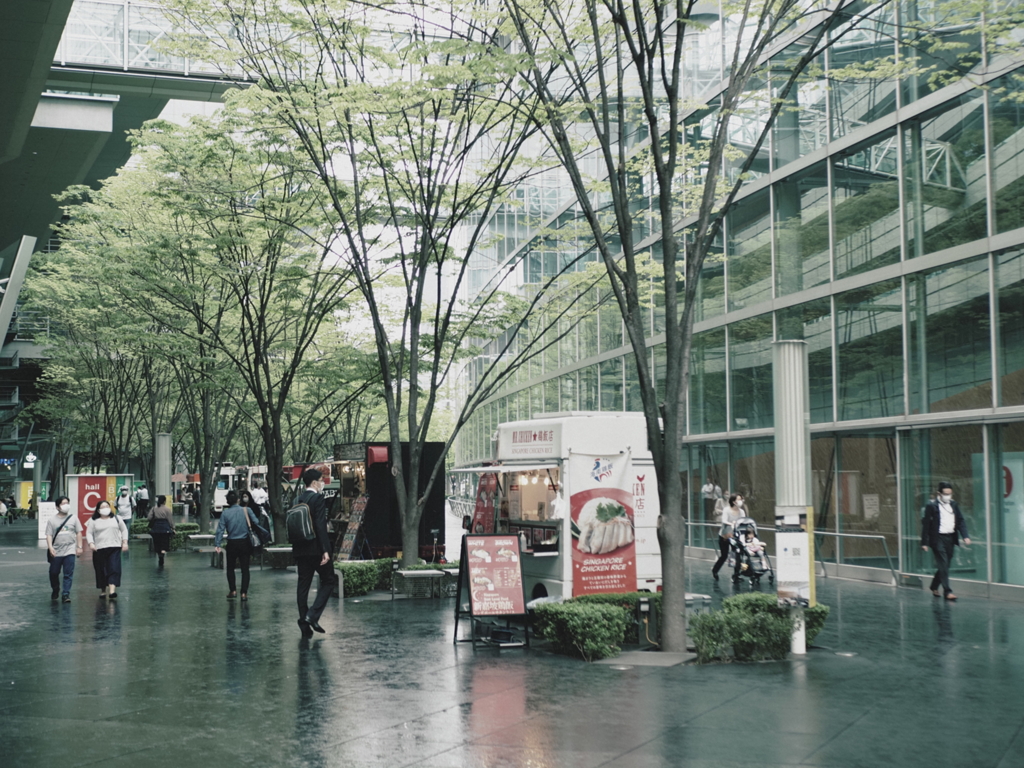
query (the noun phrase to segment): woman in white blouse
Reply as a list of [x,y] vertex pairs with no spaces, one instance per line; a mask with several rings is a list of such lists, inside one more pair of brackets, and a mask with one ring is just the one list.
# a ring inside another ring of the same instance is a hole
[[96,506],[92,517],[87,526],[87,540],[93,555],[93,562],[96,578],[96,585],[100,592],[100,597],[117,598],[116,588],[121,585],[121,551],[128,551],[128,530],[120,517],[112,514],[111,505],[105,500],[101,500]]

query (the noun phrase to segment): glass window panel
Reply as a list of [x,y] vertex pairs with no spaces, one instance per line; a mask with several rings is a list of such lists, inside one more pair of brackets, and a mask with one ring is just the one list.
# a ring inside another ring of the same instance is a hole
[[[785,102],[772,128],[772,144],[773,168],[778,169],[826,145],[829,137],[827,113],[827,99],[828,85],[824,75],[824,57],[819,57],[807,66],[796,84],[790,89]],[[806,52],[807,46],[801,42],[788,48],[782,55],[772,58],[771,73],[774,97],[778,99],[791,74],[792,68]]]
[[554,413],[560,411],[559,400],[559,380],[556,378],[546,380],[543,384],[544,400],[544,411],[547,413]]
[[[641,391],[635,358],[631,355],[627,355],[623,359],[626,393],[626,400],[625,407],[627,411],[632,411],[643,412],[643,405]],[[650,361],[650,354],[647,359]]]
[[[725,174],[729,184],[733,185],[740,181],[740,172],[749,155],[766,128],[766,118],[771,108],[769,84],[759,72],[751,77],[744,92],[739,98],[736,110],[728,123],[729,141],[734,152],[728,153],[725,160]],[[744,184],[769,173],[769,142],[763,141],[752,163],[746,171],[743,180]]]
[[971,548],[957,547],[950,572],[951,578],[987,581],[983,438],[981,425],[960,426],[912,431],[901,437],[902,454],[901,469],[903,476],[903,570],[913,573],[934,574],[935,568],[932,554],[923,552],[920,546],[921,519],[926,505],[933,499],[939,482],[949,482],[953,487],[953,495],[961,508],[972,543]]
[[621,315],[618,302],[610,289],[606,289],[601,292],[603,301],[599,310],[600,338],[600,351],[604,352],[618,349],[623,345]]
[[900,415],[904,412],[902,322],[902,308],[900,280],[883,281],[867,288],[836,295],[836,331],[838,346],[838,419],[845,420],[872,418]]
[[835,269],[837,278],[867,271],[900,261],[900,230],[897,142],[896,134],[890,133],[836,158],[833,165]]
[[72,6],[63,35],[63,48],[66,61],[70,63],[102,65],[124,67],[124,19],[125,5],[78,0]]
[[769,552],[774,552],[775,494],[775,457],[773,439],[765,440],[739,441],[732,443],[732,493],[743,495],[745,502],[744,509],[758,524],[758,536],[766,543]]
[[577,399],[577,377],[575,372],[559,377],[560,405],[559,410],[564,411],[569,411],[578,410]]
[[605,361],[600,364],[600,411],[623,411],[623,358],[620,357]]
[[838,40],[828,52],[829,64],[830,110],[833,138],[839,138],[894,111],[896,107],[896,81],[891,78],[880,79],[869,75],[870,67],[892,61],[895,51],[892,30],[891,10],[885,9],[866,20],[860,14],[865,10],[864,2],[847,7],[846,15],[849,20],[838,25],[833,34]]
[[590,411],[595,411],[599,410],[598,402],[598,378],[596,366],[589,366],[578,371],[579,379],[579,402],[581,410]]
[[998,365],[1000,385],[1000,406],[1024,405],[1024,256],[1020,250],[996,255],[999,329],[998,354]]
[[954,106],[923,121],[908,123],[904,131],[904,192],[906,205],[907,254],[912,258],[987,236],[987,185],[983,117],[984,95],[971,97],[954,100]]
[[993,186],[995,197],[995,226],[997,232],[1004,232],[1024,226],[1024,72],[1018,72],[995,81],[991,89],[990,160],[993,171]]
[[992,520],[992,535],[993,581],[1024,586],[1024,422],[1011,423],[996,428],[996,455],[993,465],[994,495],[995,507]]
[[829,193],[826,165],[821,163],[802,173],[776,184],[773,189],[775,198],[776,278],[777,295],[785,295],[829,282],[831,274],[829,243]]
[[[704,500],[701,488],[710,480],[713,486],[720,488],[724,498],[729,498],[729,478],[728,445],[723,442],[692,445],[689,450],[691,471],[688,485],[691,491],[691,519],[699,522],[712,524],[717,522],[717,516],[714,510],[715,498]],[[718,528],[713,525],[701,525],[692,527],[693,545],[718,549]]]
[[910,412],[921,413],[991,407],[992,396],[988,258],[983,258],[907,277],[909,330]]
[[[598,330],[597,311],[585,311],[578,324],[579,354],[579,359],[583,360],[598,354]],[[597,298],[597,292],[594,288],[576,304],[580,306],[592,307]]]
[[981,58],[982,45],[977,23],[979,10],[984,4],[964,3],[959,0],[903,0],[900,4],[902,51],[903,61],[913,69],[900,80],[903,103],[915,101],[962,77],[978,64]]
[[771,241],[771,217],[768,191],[764,190],[741,200],[727,214],[728,249],[727,260],[728,307],[731,311],[771,299],[772,246]]
[[721,234],[719,234],[705,258],[701,271],[697,292],[695,311],[695,319],[699,321],[706,320],[724,314],[725,310],[725,262]]
[[526,418],[533,419],[535,415],[544,411],[544,390],[543,385],[539,384],[530,388],[530,408]]
[[[815,514],[814,531],[836,531],[836,439],[830,436],[812,437],[811,447],[812,491]],[[815,553],[816,558],[826,561],[836,562],[838,555],[838,538],[831,536],[816,536]]]
[[831,300],[824,298],[781,310],[777,314],[778,338],[784,340],[794,339],[807,341],[808,346],[809,393],[812,424],[833,421],[832,330]]
[[[896,439],[894,434],[884,435],[843,436],[840,440],[838,455],[839,470],[835,479],[838,508],[837,523],[839,532],[847,533],[884,536],[892,557],[898,557],[898,501],[896,475]],[[889,568],[884,546],[879,539],[842,538],[838,544],[840,562],[868,567]]]
[[577,342],[578,326],[576,322],[577,318],[575,310],[582,305],[578,301],[559,317],[558,328],[560,338],[558,346],[559,364],[563,367],[574,364],[578,359]]
[[737,430],[773,427],[772,348],[773,331],[771,314],[736,322],[729,326],[729,363],[731,380],[732,428]]
[[692,434],[722,432],[726,430],[727,423],[726,406],[725,329],[721,328],[694,335],[692,346],[691,376],[689,397],[690,403],[690,429]]

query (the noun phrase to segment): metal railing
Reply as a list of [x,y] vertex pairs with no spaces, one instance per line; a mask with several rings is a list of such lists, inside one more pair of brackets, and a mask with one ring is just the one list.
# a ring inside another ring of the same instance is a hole
[[[892,559],[885,536],[880,534],[841,533],[837,532],[814,530],[815,542],[815,550],[820,553],[820,549],[817,545],[817,536],[832,536],[838,538],[855,538],[882,541],[886,559],[893,581],[894,586],[899,584],[898,575]],[[704,522],[688,521],[687,526],[694,526],[711,527],[717,529],[721,528],[721,523],[715,522]],[[759,532],[774,534],[774,528],[766,526],[759,526]],[[823,576],[828,579],[825,567],[826,561],[819,556],[817,562],[821,563]],[[689,546],[694,546],[692,537],[689,537]],[[836,565],[840,565],[837,559]]]

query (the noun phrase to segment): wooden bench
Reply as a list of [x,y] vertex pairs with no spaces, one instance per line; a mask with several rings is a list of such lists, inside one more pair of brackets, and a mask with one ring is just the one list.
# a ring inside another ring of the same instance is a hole
[[[402,587],[408,580],[411,590],[408,594],[412,597],[434,597],[436,592],[436,597],[441,598],[441,581],[446,575],[442,570],[426,569],[424,570],[400,570],[394,571],[392,581],[392,601],[396,592],[399,576],[402,580]],[[427,586],[427,595],[419,594],[417,587]]]

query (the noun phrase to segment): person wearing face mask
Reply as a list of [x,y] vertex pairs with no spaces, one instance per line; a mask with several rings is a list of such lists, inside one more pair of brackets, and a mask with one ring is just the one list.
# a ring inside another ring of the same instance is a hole
[[97,503],[92,517],[87,527],[86,537],[93,554],[93,565],[96,577],[96,585],[100,592],[100,597],[118,598],[116,589],[121,585],[121,552],[128,552],[128,530],[123,520],[112,512],[111,504],[104,499]]
[[252,550],[250,542],[251,525],[258,525],[258,518],[251,510],[238,504],[239,498],[235,490],[226,493],[227,506],[221,513],[216,531],[215,545],[216,553],[220,552],[222,540],[226,534],[227,540],[225,545],[227,554],[225,567],[229,588],[228,599],[236,598],[236,583],[234,571],[237,563],[242,573],[241,590],[241,600],[246,602],[250,579],[249,567]]
[[945,600],[955,601],[958,597],[952,592],[949,582],[949,571],[955,548],[962,538],[965,546],[970,546],[970,540],[963,515],[958,504],[952,497],[952,486],[946,481],[938,484],[938,496],[926,506],[922,522],[921,547],[926,552],[931,548],[937,569],[930,586],[933,596],[939,597],[938,587],[941,583]]
[[[314,536],[310,541],[293,542],[293,554],[298,570],[297,602],[299,614],[298,625],[304,638],[312,637],[314,631],[324,633],[324,629],[319,624],[319,619],[333,591],[337,578],[335,574],[330,540],[327,527],[327,506],[322,494],[324,484],[321,471],[312,467],[305,470],[301,476],[306,489],[295,499],[295,504],[308,504]],[[308,607],[308,597],[314,573],[320,574],[319,587],[312,607]]]
[[[71,603],[70,594],[77,556],[83,552],[82,527],[77,515],[72,515],[69,498],[61,495],[57,500],[58,513],[47,522],[45,533],[50,560],[49,577],[52,591],[51,598],[55,602],[61,594],[64,603]],[[63,585],[60,577],[63,570]]]
[[746,515],[743,509],[743,498],[741,494],[729,495],[728,504],[722,504],[719,515],[721,524],[719,532],[719,539],[720,555],[712,568],[712,576],[717,581],[719,572],[728,559],[733,535],[733,526],[736,520]]
[[132,519],[136,503],[134,498],[130,495],[128,486],[122,486],[115,501],[117,515],[122,521],[130,533]]

